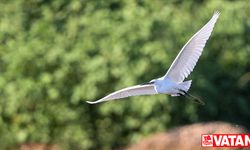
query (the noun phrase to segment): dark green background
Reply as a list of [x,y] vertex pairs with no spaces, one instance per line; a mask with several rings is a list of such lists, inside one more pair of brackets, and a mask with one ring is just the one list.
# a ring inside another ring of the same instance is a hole
[[[250,127],[250,6],[249,0],[201,0],[197,1],[183,0],[154,0],[71,0],[1,0],[0,5],[0,121],[0,141],[1,149],[9,148],[21,143],[30,142],[55,143],[65,149],[110,149],[125,146],[138,141],[148,135],[158,132],[164,132],[173,127],[198,122],[222,120]],[[90,105],[84,102],[88,100],[96,100],[115,90],[147,81],[164,75],[176,55],[189,38],[209,20],[215,10],[221,10],[221,15],[194,71],[189,78],[193,80],[190,92],[204,99],[207,105],[201,106],[193,103],[182,97],[171,97],[166,95],[146,96],[135,97],[96,105]]]

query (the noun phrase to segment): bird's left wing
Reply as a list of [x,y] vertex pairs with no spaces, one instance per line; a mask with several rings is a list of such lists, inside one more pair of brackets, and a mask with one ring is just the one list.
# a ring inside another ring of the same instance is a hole
[[207,40],[208,40],[210,35],[217,20],[220,14],[217,10],[208,22],[208,23],[203,26],[184,46],[179,53],[170,67],[168,71],[163,78],[169,78],[173,80],[178,83],[182,82],[192,71],[196,64],[202,52]]
[[94,104],[106,101],[112,100],[119,99],[132,96],[145,95],[150,95],[157,94],[157,93],[153,84],[149,85],[138,85],[126,88],[120,90],[110,94],[99,100],[93,102],[87,101],[87,103]]

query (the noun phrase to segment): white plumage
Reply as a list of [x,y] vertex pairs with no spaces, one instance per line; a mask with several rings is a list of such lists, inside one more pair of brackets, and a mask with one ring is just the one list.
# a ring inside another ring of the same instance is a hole
[[109,100],[119,99],[132,96],[144,95],[148,95],[157,94],[157,90],[156,92],[154,85],[138,85],[134,86],[126,88],[120,90],[110,94],[99,100],[94,102],[89,102],[88,100],[88,103],[97,103]]
[[209,37],[218,18],[220,13],[216,11],[213,16],[207,24],[205,25],[186,43],[177,56],[164,77],[165,78],[169,77],[170,78],[175,81],[179,83],[181,82],[191,73],[195,66],[199,58],[202,53],[203,49],[205,46],[206,42],[209,38]]
[[138,85],[126,88],[115,92],[110,94],[99,100],[93,102],[87,101],[88,103],[93,104],[106,101],[111,100],[119,99],[132,96],[144,95],[161,94],[168,94],[174,96],[184,95],[186,94],[191,95],[187,93],[191,85],[191,81],[183,81],[193,70],[198,60],[209,37],[220,14],[217,10],[213,15],[211,19],[195,34],[192,37],[184,46],[179,53],[164,76],[160,78],[152,80],[146,84]]

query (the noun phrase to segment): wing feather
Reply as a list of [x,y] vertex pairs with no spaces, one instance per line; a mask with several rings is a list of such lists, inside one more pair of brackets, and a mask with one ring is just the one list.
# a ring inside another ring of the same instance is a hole
[[209,39],[209,37],[220,14],[220,12],[216,11],[208,22],[208,23],[203,26],[184,46],[171,65],[169,69],[165,75],[164,78],[169,78],[179,83],[183,81],[193,70],[202,52],[207,40]]
[[99,100],[93,102],[87,101],[87,103],[94,104],[106,101],[118,99],[124,98],[132,96],[145,95],[150,95],[157,94],[156,90],[155,89],[154,85],[138,85],[134,86],[126,88],[120,90],[110,94]]

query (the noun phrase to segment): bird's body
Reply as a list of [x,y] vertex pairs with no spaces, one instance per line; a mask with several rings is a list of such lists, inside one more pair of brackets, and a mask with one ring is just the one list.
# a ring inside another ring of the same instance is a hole
[[167,94],[171,95],[172,94],[176,94],[177,92],[177,90],[175,90],[180,88],[178,87],[180,87],[178,83],[174,82],[173,80],[160,78],[158,80],[157,78],[154,82],[155,90],[158,92],[156,93],[163,94]]
[[181,83],[178,83],[168,78],[164,79],[165,78],[161,78],[154,80],[154,85],[155,89],[158,94],[166,94],[174,96],[179,96],[180,90],[188,91],[189,88],[191,84],[191,79],[190,81],[186,81]]
[[198,60],[209,37],[218,18],[220,13],[217,11],[208,22],[208,23],[203,26],[183,47],[177,56],[167,72],[163,77],[156,79],[152,80],[149,82],[143,84],[130,87],[120,90],[110,94],[99,100],[93,102],[87,101],[88,103],[93,104],[111,100],[119,99],[131,96],[145,95],[162,94],[167,94],[173,96],[187,95],[195,99],[198,103],[204,103],[198,99],[187,93],[191,85],[191,80],[185,82],[184,80],[193,70]]

